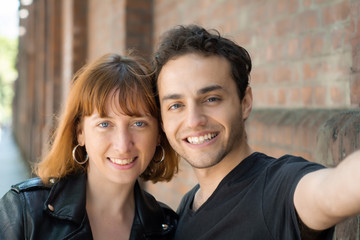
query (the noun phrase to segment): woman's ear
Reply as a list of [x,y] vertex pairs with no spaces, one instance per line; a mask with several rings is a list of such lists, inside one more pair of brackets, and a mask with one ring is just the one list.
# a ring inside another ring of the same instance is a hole
[[77,139],[78,143],[80,146],[84,146],[85,144],[85,138],[83,128],[83,121],[80,121],[77,126],[76,130],[77,134]]
[[242,107],[242,114],[243,120],[246,120],[249,116],[251,112],[252,108],[253,101],[252,90],[250,86],[248,86],[245,92],[244,98],[243,98],[241,103]]

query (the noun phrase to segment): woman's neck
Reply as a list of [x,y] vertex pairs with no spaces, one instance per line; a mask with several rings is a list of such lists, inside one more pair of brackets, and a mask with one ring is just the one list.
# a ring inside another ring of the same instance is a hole
[[94,239],[119,239],[119,235],[125,239],[129,239],[131,228],[135,214],[134,183],[121,185],[109,182],[95,181],[88,175],[86,190],[86,209],[90,223]]

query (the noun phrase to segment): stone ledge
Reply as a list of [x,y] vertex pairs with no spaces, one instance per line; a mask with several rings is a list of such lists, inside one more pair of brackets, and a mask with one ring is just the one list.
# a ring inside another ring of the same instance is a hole
[[256,150],[263,151],[268,154],[276,157],[288,153],[303,156],[311,161],[315,161],[323,164],[327,166],[333,166],[339,163],[344,157],[360,147],[360,110],[336,109],[297,109],[293,110],[287,109],[254,109],[250,117],[247,121],[247,131],[250,145]]

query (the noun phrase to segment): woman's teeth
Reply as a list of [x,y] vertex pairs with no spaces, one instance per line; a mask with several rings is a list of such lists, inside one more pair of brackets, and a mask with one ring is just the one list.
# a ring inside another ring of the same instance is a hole
[[111,162],[112,162],[119,165],[127,165],[133,162],[136,158],[125,159],[109,158]]
[[187,140],[189,143],[194,144],[201,144],[205,142],[209,141],[218,135],[216,134],[218,133],[208,133],[210,134],[206,134],[202,136],[192,137],[188,137]]

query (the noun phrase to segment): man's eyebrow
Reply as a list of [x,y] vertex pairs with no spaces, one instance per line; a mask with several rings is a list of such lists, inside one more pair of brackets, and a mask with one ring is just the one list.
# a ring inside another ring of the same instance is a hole
[[161,100],[162,102],[168,100],[174,100],[179,99],[183,97],[183,95],[179,94],[168,94],[170,95],[165,95]]
[[198,90],[197,93],[199,95],[207,93],[212,91],[219,90],[224,90],[224,88],[222,86],[218,85],[210,85],[212,86],[208,86],[204,88]]
[[[198,90],[197,93],[199,95],[207,93],[212,91],[219,90],[224,90],[224,88],[222,86],[218,85],[211,85]],[[168,100],[173,100],[180,99],[184,97],[184,95],[180,94],[168,94],[170,95],[165,95],[161,100],[162,102]]]

